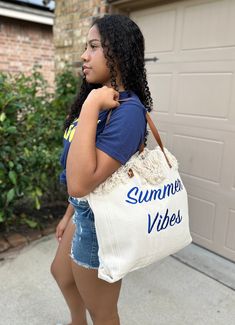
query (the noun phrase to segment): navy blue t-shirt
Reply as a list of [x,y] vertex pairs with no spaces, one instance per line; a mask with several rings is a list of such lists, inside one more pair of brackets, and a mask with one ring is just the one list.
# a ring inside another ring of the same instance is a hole
[[[124,164],[129,160],[132,155],[138,151],[140,146],[144,141],[146,130],[146,109],[134,92],[130,92],[130,97],[127,91],[124,91],[119,93],[119,99],[130,99],[127,101],[121,102],[119,107],[113,110],[109,121],[106,125],[106,121],[109,111],[103,111],[99,113],[97,124],[96,141],[96,147],[121,163]],[[60,159],[63,169],[62,173],[60,175],[60,182],[66,184],[66,163],[68,152],[79,118],[77,118],[65,132],[63,142],[64,148]]]

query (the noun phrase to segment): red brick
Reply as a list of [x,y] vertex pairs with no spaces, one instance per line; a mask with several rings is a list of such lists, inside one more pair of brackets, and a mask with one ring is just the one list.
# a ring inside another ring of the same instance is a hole
[[10,246],[10,245],[4,238],[0,237],[0,253],[7,250]]
[[23,236],[20,234],[16,233],[14,234],[8,235],[6,238],[10,245],[13,247],[23,246],[23,245],[27,244],[27,239]]
[[30,231],[27,235],[27,237],[26,235],[28,241],[30,242],[38,239],[42,237],[41,231],[39,230],[32,230],[34,231]]
[[[54,80],[55,71],[48,71],[48,67],[47,63],[50,62],[53,67],[54,63],[54,51],[52,27],[29,22],[25,22],[9,18],[2,17],[1,22],[0,36],[1,50],[1,55],[6,62],[10,62],[11,66],[10,69],[8,64],[5,66],[0,65],[0,71],[6,70],[11,71],[20,70],[25,73],[30,67],[33,67],[37,60],[42,66],[41,72],[49,82],[53,86],[52,80]],[[45,58],[41,57],[41,54],[49,56]],[[22,61],[27,61],[27,65],[22,64]]]

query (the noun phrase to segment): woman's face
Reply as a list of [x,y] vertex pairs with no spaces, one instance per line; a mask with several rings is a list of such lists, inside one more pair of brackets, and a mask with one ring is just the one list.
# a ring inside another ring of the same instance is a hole
[[89,31],[88,35],[87,40],[85,51],[80,58],[84,61],[83,66],[83,72],[85,76],[88,83],[99,83],[103,85],[110,85],[110,73],[109,69],[106,64],[107,61],[104,55],[103,49],[101,43],[101,38],[97,27],[94,25]]

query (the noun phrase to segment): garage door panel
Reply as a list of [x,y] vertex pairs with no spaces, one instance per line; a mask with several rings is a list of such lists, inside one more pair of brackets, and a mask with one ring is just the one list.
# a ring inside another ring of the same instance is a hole
[[229,113],[232,89],[233,73],[190,73],[188,74],[182,73],[178,75],[179,85],[176,112],[177,114],[194,115],[198,115],[208,117],[229,119]]
[[234,18],[235,14],[235,2],[232,0],[223,0],[219,1],[204,1],[198,4],[194,4],[186,6],[184,11],[182,35],[182,49],[207,49],[211,47],[218,47],[235,45],[235,39],[234,35],[235,27],[235,22]]
[[[151,114],[151,118],[152,118],[159,133],[164,147],[170,148],[170,139],[171,135],[169,129],[167,125],[156,123],[157,117],[158,119],[156,112],[152,112]],[[157,143],[149,127],[150,126],[146,126],[148,127],[148,148],[154,149],[157,145]]]
[[[231,198],[234,202],[234,206],[235,204],[235,190],[233,187],[234,180],[235,176],[235,133],[229,133],[225,139],[225,143],[223,155],[222,159],[221,178],[221,187],[227,191],[227,195],[232,197]],[[227,205],[231,207],[231,204]],[[235,233],[235,228],[234,230],[234,235]]]
[[[160,135],[162,141],[165,147],[169,148],[168,142],[168,138],[169,138],[168,134],[166,130],[160,129],[158,127],[158,131]],[[156,140],[155,139],[151,132],[152,131],[149,131],[148,140],[148,148],[153,149],[157,146]]]
[[154,51],[150,53],[146,52],[146,58],[151,58],[155,57],[159,60],[156,62],[147,62],[147,66],[151,64],[151,69],[158,64],[162,63],[166,64],[170,64],[178,62],[189,63],[195,62],[195,63],[200,65],[204,62],[211,63],[211,60],[216,65],[224,64],[229,65],[229,62],[224,62],[224,60],[229,61],[234,61],[235,53],[235,46],[224,48],[217,48],[202,50],[179,50],[175,49],[174,51],[170,52],[160,52]]
[[[194,116],[179,114],[175,114],[172,118],[171,122],[189,126],[193,129],[194,128],[207,128],[208,132],[212,131],[217,128],[218,133],[216,134],[220,134],[223,138],[227,138],[232,137],[235,131],[235,125],[230,122],[226,120],[219,119],[213,118],[208,118],[204,116],[203,117],[199,116]],[[161,120],[165,121],[167,120],[167,116],[162,115],[164,114],[159,113],[159,119],[161,116]],[[199,130],[199,135],[201,132],[201,130]]]
[[235,249],[235,236],[234,232],[235,226],[235,210],[230,209],[229,212],[229,216],[227,226],[226,234],[225,239],[226,237],[225,244],[225,245],[227,249],[231,249],[233,252]]
[[[201,186],[195,186],[195,184],[189,184],[183,176],[183,181],[187,189],[189,200],[189,207],[190,225],[193,241],[198,244],[230,259],[233,259],[234,255],[234,250],[230,248],[231,242],[227,243],[228,239],[227,238],[229,227],[234,225],[228,222],[228,209],[229,203],[223,192],[221,196],[218,192],[212,192]],[[229,240],[233,242],[233,238],[229,237]],[[232,234],[232,229],[228,235]]]
[[215,251],[224,243],[219,243],[216,237],[216,233],[218,230],[217,222],[218,216],[218,212],[221,208],[220,203],[218,199],[218,193],[215,192],[211,195],[210,191],[205,189],[200,186],[196,186],[188,183],[187,179],[183,175],[183,181],[188,193],[189,203],[190,228],[193,240],[196,243],[214,251]]
[[[220,184],[213,184],[207,181],[203,182],[201,182],[200,178],[195,177],[191,175],[186,174],[183,172],[181,172],[182,179],[185,184],[187,190],[191,189],[190,190],[190,194],[205,200],[205,197],[212,202],[219,203],[223,203],[223,204],[226,208],[225,214],[221,216],[222,220],[226,218],[228,213],[228,207],[229,207],[234,210],[235,210],[235,206],[234,193],[226,189],[222,188]],[[207,196],[203,197],[204,193]],[[221,224],[220,227],[220,232],[221,230]],[[234,228],[233,231],[234,233]]]
[[222,159],[223,147],[223,142],[203,138],[187,136],[182,135],[178,134],[173,134],[173,145],[174,149],[181,158],[181,168],[184,173],[194,176],[203,180],[207,180],[212,181],[216,183],[220,183],[220,175]]
[[[159,12],[154,11],[156,10],[145,10],[141,15],[137,15],[135,19],[136,23],[140,26],[142,31],[144,35],[146,35],[145,39],[145,43],[148,53],[159,51],[167,52],[168,51],[172,51],[174,47],[175,31],[176,14],[176,10],[170,10]],[[154,32],[154,36],[158,41],[153,43],[153,34]],[[148,20],[148,24],[145,24],[146,16]],[[161,32],[164,30],[164,33]]]
[[215,216],[216,206],[214,202],[207,201],[191,195],[188,195],[190,210],[190,227],[192,234],[192,235],[203,238],[205,240],[206,240],[211,243],[213,240],[214,228]]
[[166,73],[164,74],[149,74],[149,85],[151,92],[154,104],[154,109],[160,112],[164,113],[168,113],[170,109],[170,103],[172,88],[172,73]]
[[154,100],[154,109],[159,112],[171,113],[177,115],[185,121],[184,123],[196,126],[208,127],[214,129],[230,131],[235,131],[235,61],[231,62],[212,62],[177,63],[160,64],[162,63],[147,64],[147,68],[150,90]]

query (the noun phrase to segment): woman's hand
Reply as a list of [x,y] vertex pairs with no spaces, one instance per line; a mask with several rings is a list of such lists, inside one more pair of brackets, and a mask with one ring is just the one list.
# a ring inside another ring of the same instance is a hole
[[90,92],[85,101],[84,104],[90,104],[89,106],[93,107],[93,103],[94,104],[99,107],[100,110],[106,110],[120,106],[119,102],[118,101],[119,97],[119,93],[112,88],[106,87],[108,86],[103,86],[103,87],[96,89],[94,89]]
[[70,219],[66,214],[65,214],[61,220],[60,221],[56,228],[56,233],[55,235],[58,242],[60,242],[62,238],[64,232],[67,226]]

